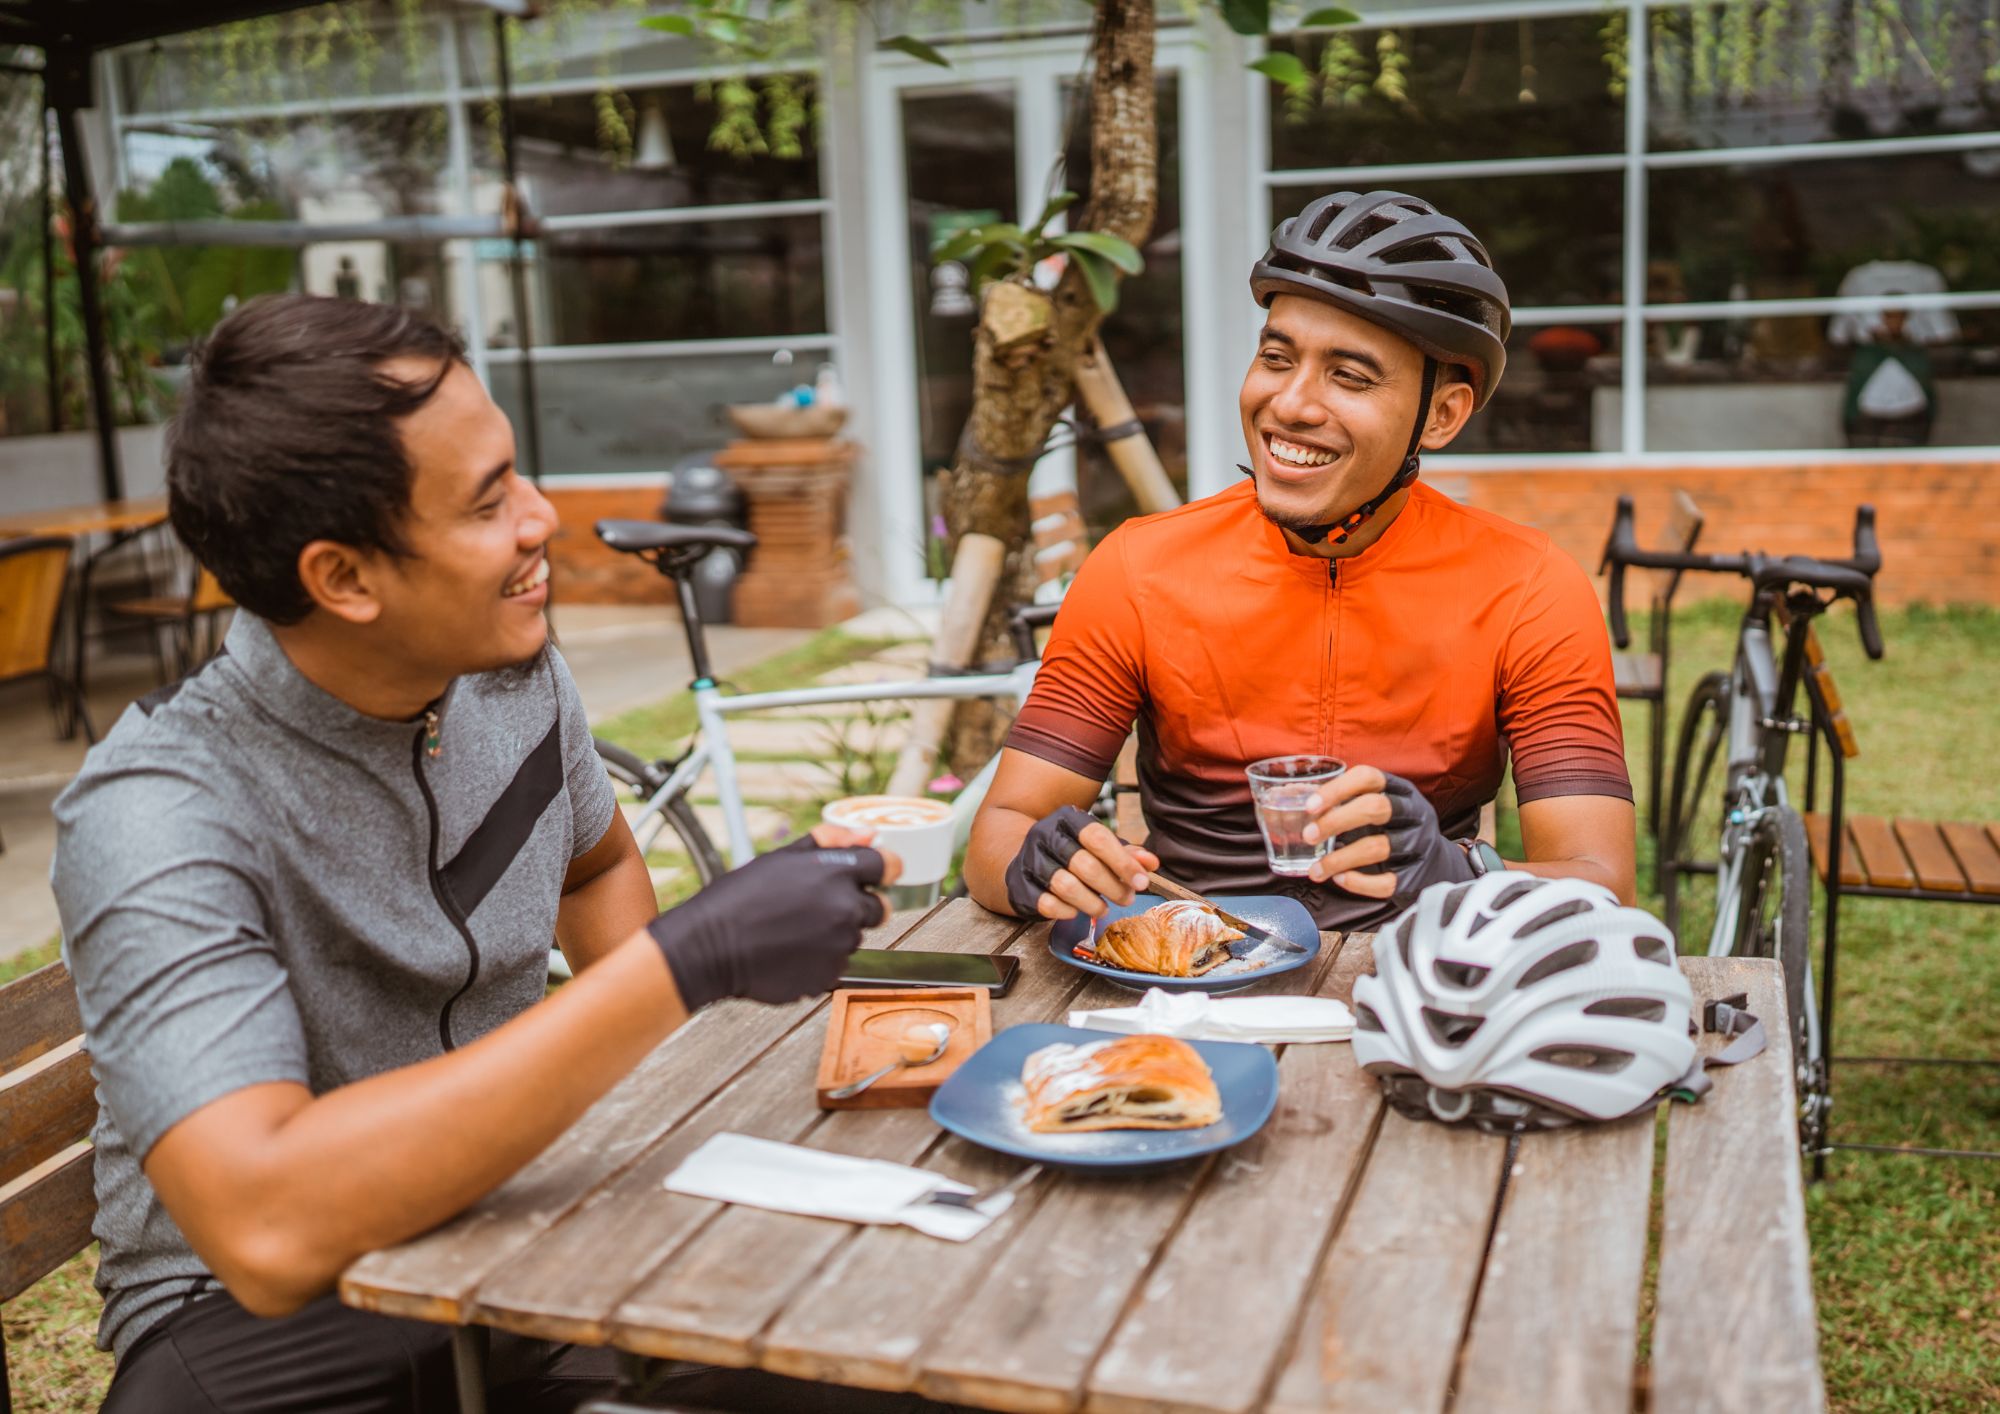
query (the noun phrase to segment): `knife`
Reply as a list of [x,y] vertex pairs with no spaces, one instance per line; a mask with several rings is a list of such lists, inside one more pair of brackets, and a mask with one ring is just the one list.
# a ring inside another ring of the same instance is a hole
[[1203,904],[1211,908],[1224,923],[1261,942],[1272,944],[1282,951],[1293,953],[1306,953],[1309,949],[1228,912],[1211,900],[1164,877],[1155,871],[1148,871],[1150,890],[1171,898]]

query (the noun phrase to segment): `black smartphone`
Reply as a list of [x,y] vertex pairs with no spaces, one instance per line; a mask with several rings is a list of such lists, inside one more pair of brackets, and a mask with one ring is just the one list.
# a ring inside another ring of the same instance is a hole
[[915,987],[920,986],[985,987],[998,996],[1005,995],[1020,967],[1019,959],[1014,956],[914,951],[863,949],[852,955],[838,985],[847,986]]

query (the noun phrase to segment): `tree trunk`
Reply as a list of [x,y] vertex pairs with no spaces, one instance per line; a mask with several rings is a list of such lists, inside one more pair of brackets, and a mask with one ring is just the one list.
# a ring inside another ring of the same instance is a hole
[[[953,546],[969,531],[993,535],[1009,548],[982,637],[984,656],[1005,656],[1007,614],[1033,596],[1034,576],[1027,490],[1030,472],[1059,415],[1075,398],[1075,368],[1104,318],[1073,260],[1053,292],[1054,315],[1046,337],[1002,350],[982,324],[976,336],[973,408],[959,441],[944,493],[944,511]],[[1141,248],[1150,237],[1157,203],[1158,146],[1154,78],[1155,14],[1152,0],[1100,0],[1095,9],[1090,141],[1092,185],[1071,228],[1114,234]],[[990,703],[968,703],[957,714],[951,760],[962,775],[978,768],[997,748],[1007,722]]]

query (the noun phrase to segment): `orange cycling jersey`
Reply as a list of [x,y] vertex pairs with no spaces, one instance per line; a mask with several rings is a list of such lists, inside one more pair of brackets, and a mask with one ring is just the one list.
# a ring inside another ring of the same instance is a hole
[[1035,684],[1006,744],[1095,780],[1103,779],[1137,719],[1141,794],[1163,872],[1197,889],[1300,896],[1326,926],[1357,927],[1385,916],[1386,904],[1268,871],[1244,773],[1247,763],[1269,756],[1316,752],[1406,777],[1430,800],[1448,837],[1470,837],[1510,762],[1521,802],[1575,793],[1631,799],[1607,637],[1597,599],[1581,567],[1540,532],[1456,503],[1420,483],[1379,541],[1340,561],[1297,554],[1260,511],[1248,481],[1216,496],[1120,526],[1087,559],[1064,601]]

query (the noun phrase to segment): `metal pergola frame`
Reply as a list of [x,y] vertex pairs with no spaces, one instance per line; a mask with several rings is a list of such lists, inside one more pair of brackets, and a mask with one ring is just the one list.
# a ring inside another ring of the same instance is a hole
[[[100,489],[107,502],[124,499],[124,477],[117,441],[97,262],[108,235],[146,244],[149,232],[104,224],[94,193],[79,121],[80,110],[95,106],[93,60],[102,51],[243,20],[309,8],[319,0],[103,0],[0,0],[0,44],[41,51],[42,63],[0,62],[0,71],[41,77],[42,87],[44,323],[52,430],[61,430],[54,331],[52,171],[47,156],[46,115],[54,110],[71,218],[71,234],[84,327],[92,419],[98,443]],[[510,267],[517,312],[518,361],[522,369],[526,472],[539,483],[541,469],[539,416],[535,395],[532,330],[525,292],[525,245],[534,224],[519,195],[506,19],[533,16],[534,0],[460,0],[492,12],[498,66],[506,190],[501,218],[408,218],[397,226],[426,223],[443,236],[488,235],[508,237],[512,244]],[[284,223],[287,243],[301,234]],[[330,235],[352,237],[357,233],[334,227]],[[251,232],[227,233],[247,244]],[[330,234],[313,228],[315,239]]]

